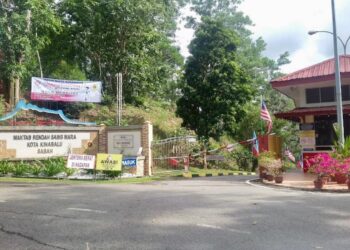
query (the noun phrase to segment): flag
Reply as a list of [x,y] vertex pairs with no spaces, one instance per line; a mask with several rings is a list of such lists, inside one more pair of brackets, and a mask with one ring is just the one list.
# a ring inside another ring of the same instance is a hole
[[293,154],[290,152],[288,148],[285,150],[285,156],[289,158],[288,159],[292,161],[293,162],[295,162],[295,158]]
[[232,152],[235,148],[235,144],[230,144],[226,146],[226,148],[228,152]]
[[300,158],[297,164],[297,167],[303,169],[303,154],[301,154]]
[[272,120],[270,115],[267,109],[266,105],[264,101],[261,102],[261,107],[260,118],[263,120],[267,121],[267,133],[270,133],[272,129]]
[[252,152],[254,156],[258,156],[259,154],[259,144],[258,139],[254,130],[253,135],[253,141],[252,148]]

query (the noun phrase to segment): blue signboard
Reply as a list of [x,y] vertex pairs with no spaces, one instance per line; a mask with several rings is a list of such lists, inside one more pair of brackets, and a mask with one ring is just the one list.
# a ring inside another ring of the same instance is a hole
[[137,162],[136,158],[124,158],[122,161],[122,165],[127,168],[132,168],[137,166]]

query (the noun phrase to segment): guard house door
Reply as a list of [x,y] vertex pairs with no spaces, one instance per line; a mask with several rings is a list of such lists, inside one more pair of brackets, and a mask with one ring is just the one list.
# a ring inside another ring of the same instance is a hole
[[316,150],[332,150],[332,147],[337,139],[333,125],[336,121],[336,116],[315,116],[315,128],[316,146]]

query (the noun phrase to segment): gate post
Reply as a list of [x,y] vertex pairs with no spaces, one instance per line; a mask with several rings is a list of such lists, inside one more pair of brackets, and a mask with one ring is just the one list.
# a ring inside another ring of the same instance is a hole
[[152,174],[152,156],[151,145],[153,138],[153,126],[150,121],[146,121],[143,125],[142,127],[141,138],[141,144],[143,149],[144,157],[145,155],[144,170],[144,175],[149,176],[153,175]]

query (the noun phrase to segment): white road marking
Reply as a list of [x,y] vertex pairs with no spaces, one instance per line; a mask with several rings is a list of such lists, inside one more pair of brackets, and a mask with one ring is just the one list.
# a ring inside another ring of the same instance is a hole
[[[265,185],[260,185],[252,183],[251,180],[246,180],[245,183],[252,186],[260,188],[270,189],[274,189],[275,188],[264,186]],[[256,180],[255,178],[254,180]]]
[[212,229],[221,230],[233,232],[238,233],[247,234],[251,234],[250,232],[238,230],[236,229],[224,228],[219,226],[206,224],[197,224],[198,227],[210,228]]
[[213,225],[203,224],[197,224],[197,226],[202,227],[210,228],[215,229],[223,229],[221,227]]
[[107,213],[107,211],[100,210],[96,210],[81,208],[66,208],[69,210],[78,211],[87,212],[102,213]]
[[0,203],[5,203],[7,201],[3,200],[0,200]]

